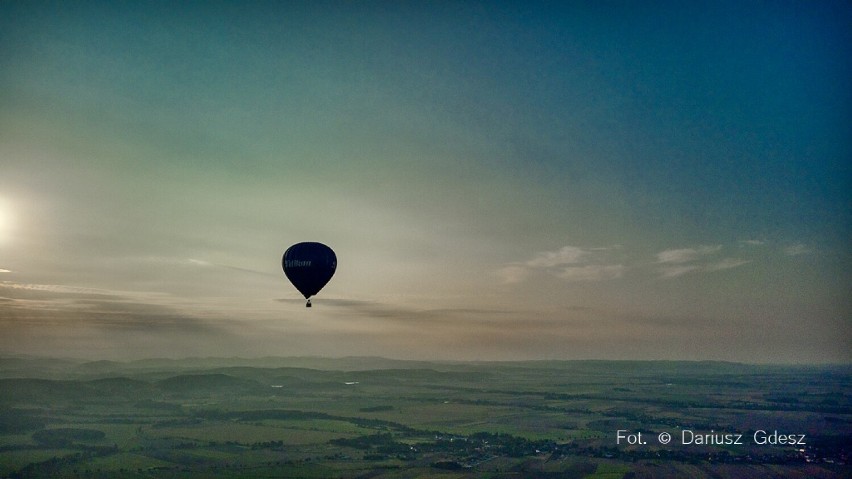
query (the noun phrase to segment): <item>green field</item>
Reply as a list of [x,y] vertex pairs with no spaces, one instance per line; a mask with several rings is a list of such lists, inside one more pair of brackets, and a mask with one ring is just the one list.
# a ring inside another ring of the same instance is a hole
[[[218,359],[87,363],[71,361],[0,358],[0,478],[41,477],[193,478],[197,477],[490,478],[544,477],[604,479],[656,477],[824,477],[851,477],[852,469],[847,463],[852,442],[852,373],[845,367],[784,367],[705,362],[617,362],[595,361],[501,363],[422,363],[363,358],[338,359],[268,358],[261,360]],[[660,433],[669,433],[675,440],[662,445]],[[741,435],[742,445],[723,441]],[[755,436],[769,443],[757,445]]]

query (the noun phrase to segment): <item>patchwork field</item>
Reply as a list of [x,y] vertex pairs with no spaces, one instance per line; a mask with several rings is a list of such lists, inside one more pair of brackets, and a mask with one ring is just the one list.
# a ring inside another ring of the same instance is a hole
[[703,362],[615,362],[429,363],[360,358],[330,360],[304,358],[153,360],[122,363],[0,358],[0,477],[83,477],[138,478],[148,477],[405,478],[544,477],[607,479],[655,477],[823,477],[850,477],[849,450],[852,443],[852,371],[842,367],[785,367]]

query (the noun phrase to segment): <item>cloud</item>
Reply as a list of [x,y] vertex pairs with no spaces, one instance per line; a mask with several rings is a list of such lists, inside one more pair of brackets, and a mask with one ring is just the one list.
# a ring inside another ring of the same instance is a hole
[[551,251],[538,253],[535,257],[525,263],[526,266],[534,268],[546,268],[569,264],[577,264],[585,257],[589,256],[591,250],[587,251],[577,247],[571,246],[565,246],[556,251]]
[[659,263],[684,263],[694,261],[700,258],[717,252],[721,249],[722,245],[715,245],[713,246],[701,246],[694,248],[673,249],[660,252],[656,255]]
[[620,278],[624,275],[625,266],[620,264],[595,264],[593,265],[575,266],[565,267],[559,272],[555,273],[556,276],[563,279],[574,281],[596,281]]
[[85,298],[105,299],[114,298],[132,298],[137,301],[160,302],[172,297],[169,294],[149,291],[132,291],[70,286],[69,285],[51,284],[18,283],[10,281],[2,281],[0,285],[0,290],[5,289],[11,295],[18,299],[29,299],[48,300],[66,298],[80,299]]
[[662,278],[675,278],[688,273],[699,272],[713,272],[736,268],[752,261],[738,258],[730,258],[716,259],[715,255],[722,250],[722,245],[704,245],[696,247],[665,250],[656,254],[657,262],[660,266],[658,270]]
[[279,277],[279,275],[269,273],[269,272],[229,265],[228,264],[216,263],[200,260],[190,258],[187,261],[191,264],[203,267],[208,267],[224,269],[269,277]]
[[17,284],[6,282],[0,284],[0,329],[5,332],[0,341],[0,350],[53,354],[60,350],[67,354],[87,356],[92,355],[122,356],[126,354],[144,356],[156,355],[177,356],[210,350],[222,344],[239,344],[247,332],[243,322],[223,319],[219,316],[175,303],[171,296],[157,293],[115,291],[50,284]]
[[765,241],[759,240],[742,240],[738,243],[742,246],[761,246],[765,244]]
[[220,329],[212,322],[166,306],[119,300],[95,300],[89,299],[73,300],[59,299],[49,301],[5,298],[2,311],[5,317],[0,323],[5,329],[25,328],[35,330],[54,327],[72,330],[80,333],[97,331],[106,332],[152,334],[162,333],[210,334]]
[[726,258],[716,263],[710,264],[705,266],[705,271],[717,271],[735,268],[752,262],[750,260],[746,260],[735,258]]
[[792,245],[784,249],[784,253],[789,256],[797,256],[804,255],[812,253],[812,250],[806,245],[802,243],[797,243],[799,244]]
[[[476,316],[480,317],[487,316],[487,317],[505,315],[512,312],[502,309],[472,308],[418,308],[403,306],[396,304],[374,301],[339,298],[325,298],[321,300],[322,305],[346,310],[360,316],[376,319],[376,318],[400,320],[407,322],[416,319],[437,319],[454,320],[461,316],[469,317]],[[280,298],[275,301],[289,303],[303,303],[301,299]]]
[[[587,282],[612,280],[622,278],[632,269],[639,271],[648,271],[649,264],[638,262],[634,264],[613,259],[613,251],[621,249],[621,246],[585,248],[573,246],[565,246],[556,250],[537,253],[526,261],[509,263],[498,269],[496,273],[504,284],[517,284],[528,280],[535,275],[543,273],[553,277],[568,281]],[[702,272],[707,273],[733,269],[752,262],[751,260],[733,257],[722,257],[723,245],[717,244],[664,250],[655,254],[656,260],[649,266],[663,278],[675,278],[686,274]],[[748,240],[747,244],[756,246],[763,243],[756,240]]]
[[678,265],[676,266],[666,266],[659,269],[660,273],[663,278],[672,278],[680,276],[684,274],[692,272],[701,268],[696,265]]
[[531,275],[531,268],[520,264],[514,264],[512,265],[508,265],[498,270],[497,274],[501,279],[503,284],[516,284],[524,281]]
[[618,247],[607,247],[585,248],[568,245],[554,251],[546,251],[537,253],[530,259],[526,261],[507,264],[496,272],[504,284],[513,284],[523,282],[536,272],[544,272],[561,279],[571,281],[598,281],[618,278],[622,277],[626,268],[623,264],[618,264],[608,260],[609,252]]
[[4,269],[0,268],[0,273],[10,273],[13,271],[6,269]]
[[0,288],[22,292],[32,292],[58,296],[63,295],[83,295],[112,296],[118,294],[118,292],[102,289],[51,284],[37,284],[4,282],[0,284]]

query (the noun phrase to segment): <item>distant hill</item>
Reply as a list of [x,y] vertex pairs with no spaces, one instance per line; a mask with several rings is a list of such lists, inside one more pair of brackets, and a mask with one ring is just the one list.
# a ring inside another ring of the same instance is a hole
[[220,357],[172,359],[160,358],[125,361],[104,360],[88,361],[27,356],[0,357],[0,378],[58,379],[62,380],[124,377],[153,382],[182,374],[222,374],[248,378],[266,385],[278,377],[301,378],[315,383],[326,381],[330,382],[353,381],[355,376],[365,377],[378,375],[385,380],[407,380],[416,376],[422,379],[430,375],[432,380],[452,379],[448,374],[456,374],[455,379],[479,380],[485,371],[491,371],[497,365],[501,370],[554,371],[569,372],[577,376],[619,376],[624,375],[662,377],[670,374],[699,376],[707,374],[759,374],[782,370],[797,372],[835,370],[840,373],[847,373],[852,369],[850,365],[828,366],[804,366],[758,365],[719,361],[663,361],[557,360],[463,362],[455,361],[418,361],[391,359],[376,357],[345,357],[337,358],[303,357],[224,358]]
[[58,378],[65,377],[66,372],[85,361],[25,356],[15,357],[0,357],[0,378],[20,378],[27,377]]
[[261,390],[268,390],[269,386],[250,379],[239,378],[223,374],[191,374],[175,376],[158,381],[154,384],[159,390],[167,393],[188,394],[230,393],[253,392]]
[[220,367],[237,367],[278,368],[285,367],[321,370],[350,371],[380,369],[405,369],[428,368],[434,366],[433,362],[390,359],[378,357],[354,357],[332,358],[310,357],[272,357],[250,358],[212,358],[158,359],[149,359],[130,361],[122,364],[124,368],[141,369],[206,369]]

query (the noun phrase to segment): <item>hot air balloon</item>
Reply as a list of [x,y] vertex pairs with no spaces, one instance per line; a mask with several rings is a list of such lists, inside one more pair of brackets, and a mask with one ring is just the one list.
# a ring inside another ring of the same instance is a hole
[[335,273],[337,262],[336,256],[332,249],[325,245],[317,242],[301,242],[293,245],[286,250],[282,259],[282,266],[286,276],[296,288],[307,300],[306,307],[311,307],[310,297],[316,295],[328,282]]

